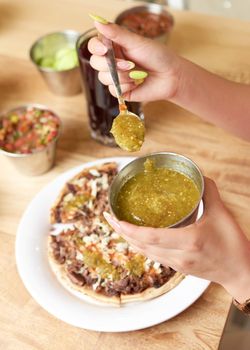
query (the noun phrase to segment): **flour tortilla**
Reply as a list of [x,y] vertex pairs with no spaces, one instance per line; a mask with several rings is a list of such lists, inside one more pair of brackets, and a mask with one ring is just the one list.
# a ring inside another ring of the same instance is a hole
[[121,304],[126,304],[124,303],[143,301],[149,300],[157,297],[166,293],[177,286],[185,277],[185,275],[181,273],[177,272],[175,272],[175,273],[165,284],[158,288],[151,287],[147,289],[140,293],[133,294],[127,295],[121,295]]

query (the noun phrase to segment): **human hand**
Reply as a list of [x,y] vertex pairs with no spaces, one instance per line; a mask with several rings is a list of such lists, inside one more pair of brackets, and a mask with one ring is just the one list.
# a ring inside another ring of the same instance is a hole
[[139,252],[145,255],[151,259],[171,267],[180,272],[193,275],[220,283],[239,301],[243,301],[249,298],[250,294],[250,244],[238,225],[230,213],[223,204],[215,184],[211,179],[205,178],[204,209],[203,217],[193,224],[182,228],[153,228],[136,226],[126,222],[120,221],[109,215],[105,216],[110,225]]
[[[129,101],[150,101],[162,99],[169,99],[175,95],[178,85],[180,65],[181,58],[176,55],[164,45],[131,32],[115,24],[102,24],[95,21],[95,26],[100,33],[114,42],[118,53],[117,65],[122,92],[125,99]],[[112,95],[116,96],[111,77],[108,68],[106,60],[104,56],[107,50],[101,41],[96,37],[89,40],[88,48],[92,55],[90,61],[91,66],[95,69],[99,71],[99,79],[103,84],[108,85]],[[129,72],[135,66],[148,72],[148,76],[142,84],[136,84],[134,80],[129,77]]]

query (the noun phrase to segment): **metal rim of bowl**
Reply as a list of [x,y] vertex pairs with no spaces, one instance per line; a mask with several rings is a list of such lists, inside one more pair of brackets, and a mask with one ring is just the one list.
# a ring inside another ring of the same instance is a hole
[[20,110],[30,108],[34,108],[47,111],[51,113],[58,119],[59,123],[58,133],[56,137],[47,144],[47,146],[42,149],[38,150],[35,150],[31,153],[23,154],[25,153],[14,153],[6,151],[0,148],[0,154],[7,155],[5,156],[16,158],[21,158],[30,157],[38,153],[45,151],[51,144],[56,143],[61,134],[62,130],[62,123],[61,118],[49,108],[47,106],[40,104],[35,104],[29,103],[31,104],[27,104],[21,105],[15,108],[13,108],[5,112],[0,114],[0,120],[2,119],[9,114]]
[[[146,12],[154,14],[161,14],[168,18],[170,22],[171,26],[169,30],[166,32],[168,32],[173,29],[174,23],[174,18],[172,14],[165,9],[162,5],[155,3],[151,3],[147,4],[139,6],[135,6],[127,9],[120,13],[115,19],[115,23],[121,25],[121,22],[128,14],[133,13]],[[158,35],[161,36],[162,34]]]
[[200,177],[201,181],[201,189],[199,198],[196,205],[191,212],[186,215],[186,216],[182,218],[177,222],[171,225],[166,227],[167,228],[173,228],[185,221],[188,218],[193,215],[198,208],[203,197],[204,193],[205,184],[204,183],[204,177],[200,169],[196,163],[191,159],[181,154],[180,154],[173,152],[155,152],[144,156],[138,157],[133,160],[124,166],[118,173],[113,180],[109,188],[108,199],[109,205],[112,215],[116,216],[116,215],[112,207],[111,198],[112,186],[119,174],[126,169],[126,168],[140,159],[144,159],[146,160],[147,158],[159,155],[165,155],[176,156],[181,159],[185,160],[187,162],[192,164],[197,171]]
[[67,30],[51,32],[46,34],[45,34],[37,39],[32,45],[29,51],[29,56],[32,62],[36,67],[42,71],[47,72],[64,72],[73,70],[79,67],[77,66],[69,69],[61,70],[56,70],[52,68],[47,67],[43,67],[38,64],[34,59],[32,54],[36,46],[41,40],[49,36],[57,34],[62,34],[66,36],[75,35],[75,39],[74,48],[76,43],[77,42],[80,35],[80,33],[74,30],[70,29],[65,29]]

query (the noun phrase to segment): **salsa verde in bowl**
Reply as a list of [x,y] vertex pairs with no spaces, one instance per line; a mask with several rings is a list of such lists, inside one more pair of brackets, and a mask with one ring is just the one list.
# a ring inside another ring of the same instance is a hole
[[109,202],[111,210],[116,217],[120,220],[127,221],[138,226],[161,227],[174,227],[185,226],[195,221],[198,213],[198,208],[204,192],[204,181],[202,173],[196,164],[191,160],[185,156],[169,152],[160,152],[151,154],[137,158],[128,164],[117,174],[112,183],[109,192]]

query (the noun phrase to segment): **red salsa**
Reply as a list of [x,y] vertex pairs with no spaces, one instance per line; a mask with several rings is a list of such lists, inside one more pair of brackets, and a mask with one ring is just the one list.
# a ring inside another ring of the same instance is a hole
[[57,116],[50,111],[32,107],[27,107],[26,109],[18,110],[10,112],[9,114],[0,119],[0,149],[8,152],[22,154],[29,154],[41,150],[57,137],[59,130],[60,122]]
[[155,38],[166,33],[172,28],[173,22],[171,18],[166,16],[162,14],[157,14],[151,13],[144,11],[140,12],[132,13],[129,14],[121,20],[120,24],[130,30],[140,35],[150,38]]

